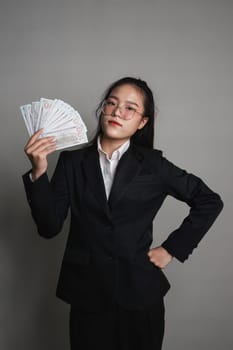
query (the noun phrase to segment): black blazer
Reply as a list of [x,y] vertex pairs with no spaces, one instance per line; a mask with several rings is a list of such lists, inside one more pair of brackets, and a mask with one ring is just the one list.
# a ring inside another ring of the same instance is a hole
[[185,261],[213,223],[223,207],[223,202],[218,194],[214,192],[198,177],[176,166],[164,157],[161,150],[137,146],[131,142],[130,146],[120,159],[109,198],[107,201],[96,143],[77,150],[61,152],[51,182],[46,173],[32,183],[29,178],[29,171],[23,175],[23,179],[27,197],[39,234],[47,239],[59,234],[70,207],[71,215],[71,222],[56,292],[57,297],[86,311],[100,311],[111,308],[115,300],[127,309],[140,309],[151,305],[166,294],[171,285],[163,271],[151,262],[147,254],[153,239],[152,221],[168,194],[190,205],[190,212],[178,228],[170,233],[162,245],[169,253],[181,262]]

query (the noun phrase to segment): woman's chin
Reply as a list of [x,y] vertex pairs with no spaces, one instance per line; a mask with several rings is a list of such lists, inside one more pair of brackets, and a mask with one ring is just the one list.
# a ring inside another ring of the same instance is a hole
[[113,130],[107,129],[108,130],[104,130],[103,135],[105,137],[111,139],[121,139],[125,137],[122,133],[117,130]]

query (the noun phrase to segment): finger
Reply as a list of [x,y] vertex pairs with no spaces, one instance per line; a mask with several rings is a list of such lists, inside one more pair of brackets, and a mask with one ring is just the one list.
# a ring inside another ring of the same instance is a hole
[[55,146],[51,147],[50,148],[47,152],[47,155],[51,153],[52,153],[57,150],[57,147]]
[[48,154],[49,154],[55,151],[56,149],[56,148],[54,145],[53,147],[49,147],[42,152],[38,153],[39,154],[34,154],[34,158],[36,159],[43,160],[41,161],[46,160]]
[[56,141],[48,141],[46,142],[45,142],[41,144],[40,144],[35,148],[30,151],[30,152],[28,151],[30,155],[35,156],[35,157],[39,155],[45,151],[47,150],[45,149],[50,149],[50,147],[56,147]]
[[47,144],[53,143],[56,142],[56,138],[52,136],[48,137],[46,137],[38,140],[33,143],[28,149],[28,150],[32,150],[36,149],[41,146]]
[[46,145],[47,145],[47,146],[56,142],[56,138],[55,140],[54,137],[50,136],[52,137],[47,137],[40,139],[36,141],[32,144],[29,146],[25,148],[25,152],[28,154],[30,154],[39,149],[41,146]]
[[25,146],[25,148],[29,146],[33,143],[35,142],[35,141],[40,135],[43,131],[43,128],[41,128],[32,135],[29,140]]
[[56,146],[53,146],[49,147],[46,149],[41,153],[40,154],[41,156],[46,158],[48,154],[50,154],[54,152],[55,150],[56,152],[57,147]]
[[55,137],[53,136],[49,136],[45,137],[38,139],[31,143],[26,146],[25,149],[26,150],[31,149],[29,148],[33,149],[37,147],[39,146],[37,145],[39,145],[52,140],[55,140]]

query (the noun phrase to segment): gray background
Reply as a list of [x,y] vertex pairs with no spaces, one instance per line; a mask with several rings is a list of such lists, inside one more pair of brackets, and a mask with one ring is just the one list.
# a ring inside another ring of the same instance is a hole
[[[233,2],[229,0],[178,0],[140,1],[136,0],[30,1],[1,1],[0,22],[0,60],[1,151],[0,295],[0,348],[4,350],[69,349],[68,330],[69,306],[55,297],[55,290],[67,234],[67,221],[62,233],[52,240],[45,240],[38,236],[26,200],[21,175],[30,168],[30,164],[23,151],[28,135],[18,107],[42,97],[60,98],[77,108],[87,124],[89,138],[93,135],[96,125],[94,110],[104,89],[114,80],[127,75],[132,75],[146,80],[156,94],[160,111],[155,128],[155,147],[163,150],[166,157],[176,164],[201,177],[208,185],[222,196],[225,206],[223,211],[198,247],[184,264],[174,259],[165,271],[172,285],[166,297],[166,325],[164,343],[164,350],[215,350],[232,348],[232,243],[232,151],[233,31]],[[168,196],[155,221],[153,246],[159,245],[181,222],[190,209],[185,204]],[[53,172],[58,152],[49,156],[50,167],[48,172]]]

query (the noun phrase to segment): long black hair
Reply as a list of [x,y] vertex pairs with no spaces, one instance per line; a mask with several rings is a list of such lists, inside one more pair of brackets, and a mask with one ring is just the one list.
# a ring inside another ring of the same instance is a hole
[[95,114],[98,120],[98,124],[96,133],[93,139],[90,143],[96,142],[99,135],[103,133],[101,125],[101,113],[102,115],[101,109],[103,101],[108,98],[112,91],[116,88],[123,85],[130,85],[134,86],[140,90],[143,95],[144,99],[144,116],[148,117],[148,121],[142,129],[138,129],[135,134],[131,136],[131,140],[135,144],[149,148],[153,148],[154,134],[154,121],[157,116],[158,110],[157,106],[155,104],[153,94],[151,90],[148,86],[147,83],[139,78],[129,77],[124,77],[114,82],[108,87],[104,93],[100,102],[95,112]]

